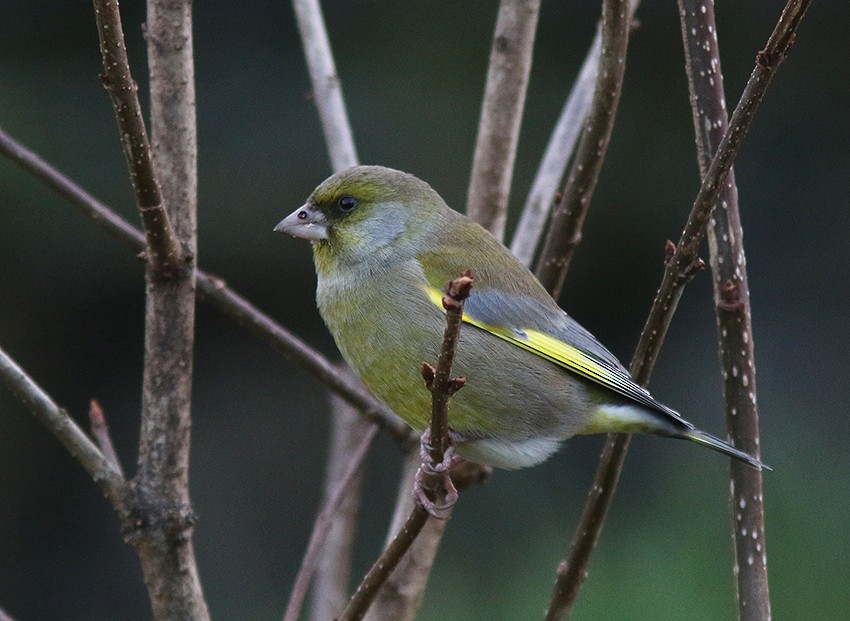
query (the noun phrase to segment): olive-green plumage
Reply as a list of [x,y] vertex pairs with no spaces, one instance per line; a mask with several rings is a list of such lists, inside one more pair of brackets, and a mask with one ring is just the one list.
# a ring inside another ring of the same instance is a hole
[[410,174],[377,166],[360,166],[338,173],[319,185],[304,205],[282,221],[274,230],[311,240],[318,279],[317,302],[321,314],[344,357],[372,391],[416,430],[424,430],[430,421],[430,396],[419,374],[423,361],[437,361],[445,324],[444,312],[437,301],[447,282],[470,267],[474,273],[473,291],[466,303],[453,373],[466,376],[469,383],[450,400],[449,425],[460,436],[456,451],[468,459],[504,468],[531,466],[549,457],[562,441],[576,434],[610,432],[648,433],[693,440],[760,468],[762,463],[718,439],[696,429],[633,382],[615,357],[556,305],[536,278],[481,226],[449,208],[430,186]]

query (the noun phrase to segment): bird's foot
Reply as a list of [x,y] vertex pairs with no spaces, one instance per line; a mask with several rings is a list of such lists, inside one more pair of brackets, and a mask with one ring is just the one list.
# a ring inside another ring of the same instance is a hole
[[413,494],[415,502],[424,509],[432,516],[438,519],[446,519],[450,508],[455,504],[458,498],[458,492],[451,479],[450,472],[452,467],[464,461],[461,457],[456,455],[453,442],[461,440],[461,436],[454,431],[449,432],[450,443],[443,453],[442,461],[436,463],[432,456],[433,447],[430,442],[430,429],[426,429],[421,438],[420,447],[420,454],[421,462],[415,478]]

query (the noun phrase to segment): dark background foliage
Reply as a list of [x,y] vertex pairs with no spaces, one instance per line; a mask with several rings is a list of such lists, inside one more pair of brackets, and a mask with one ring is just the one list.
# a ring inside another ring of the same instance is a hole
[[[775,615],[784,619],[831,618],[850,607],[850,563],[847,405],[850,196],[850,84],[843,69],[850,24],[846,3],[818,3],[811,9],[789,61],[783,66],[736,165],[752,293],[764,459],[776,469],[765,477],[768,555]],[[271,231],[330,171],[289,4],[202,2],[195,6],[200,184],[200,262],[331,357],[336,352],[313,306],[314,278],[307,244],[273,236]],[[191,489],[199,519],[195,537],[201,574],[215,618],[275,618],[281,614],[319,498],[327,429],[327,399],[316,381],[204,305],[199,306]],[[92,396],[102,401],[127,470],[137,441],[144,293],[140,262],[9,161],[0,161],[0,343],[80,421]],[[675,3],[649,0],[639,9],[617,128],[561,305],[627,361],[660,278],[664,241],[677,238],[699,184]],[[479,0],[460,3],[324,2],[324,8],[362,162],[400,167],[427,180],[456,208],[464,203],[496,4]],[[123,543],[111,509],[81,469],[7,392],[0,390],[0,605],[20,619],[149,619],[149,608],[136,559]],[[691,619],[733,618],[727,465],[716,455],[687,444],[643,437],[635,441],[620,491],[579,601],[575,618]],[[572,440],[558,456],[531,471],[499,472],[487,486],[465,492],[449,525],[421,619],[531,618],[542,609],[592,474],[600,438]],[[135,223],[136,217],[109,102],[97,79],[101,66],[90,4],[3,0],[0,24],[0,125]],[[514,222],[550,131],[593,33],[599,3],[543,3],[512,200]],[[723,431],[722,409],[709,278],[702,274],[686,292],[652,383],[653,393],[708,430]],[[721,2],[717,12],[728,99],[731,109],[783,4]],[[398,451],[384,438],[372,456],[357,557],[358,574],[378,550],[395,493]],[[123,3],[131,60],[144,97],[146,68],[142,36],[143,2]]]

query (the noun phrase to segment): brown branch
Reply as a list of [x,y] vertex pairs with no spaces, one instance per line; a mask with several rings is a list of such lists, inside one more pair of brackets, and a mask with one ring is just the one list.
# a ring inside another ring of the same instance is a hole
[[[360,382],[344,376],[324,357],[232,289],[222,279],[200,270],[197,275],[197,296],[212,305],[314,375],[332,390],[361,411],[364,416],[388,431],[402,446],[407,446],[412,436],[409,428],[390,410],[370,394]],[[142,233],[119,216],[110,208],[98,200],[37,155],[16,141],[0,128],[0,153],[6,156],[71,202],[82,214],[100,226],[108,233],[137,253],[145,248],[145,239]]]
[[341,83],[337,73],[327,33],[318,0],[293,0],[293,5],[311,78],[313,99],[318,109],[333,170],[337,172],[358,165],[358,159],[343,97]]
[[[139,557],[155,619],[191,618],[202,621],[210,617],[199,579],[192,538],[194,521],[189,492],[189,462],[195,303],[195,267],[197,190],[195,104],[191,0],[149,0],[147,7],[147,43],[150,74],[152,154],[142,142],[140,110],[116,106],[117,111],[138,117],[131,143],[142,167],[145,178],[135,178],[137,191],[152,192],[158,178],[161,196],[145,195],[144,213],[157,222],[166,217],[187,253],[169,255],[172,269],[176,257],[180,264],[164,275],[158,246],[149,247],[145,273],[146,289],[145,345],[137,476],[133,482],[135,520],[127,538]],[[95,5],[106,64],[118,63],[121,75],[108,77],[107,84],[115,89],[114,97],[121,99],[123,91],[133,91],[116,4],[96,0]],[[157,167],[154,174],[150,157]]]
[[[717,199],[708,230],[710,257],[718,333],[718,343],[722,369],[727,426],[734,445],[755,456],[759,456],[759,436],[754,353],[746,265],[734,172],[731,168]],[[728,126],[728,121],[713,4],[679,0],[679,11],[700,172],[704,176]],[[731,462],[731,488],[730,500],[732,537],[735,544],[734,574],[737,586],[738,618],[742,621],[769,619],[771,615],[767,569],[762,476],[760,471]]]
[[121,476],[124,477],[124,473],[122,468],[113,443],[108,425],[102,408],[97,400],[93,399],[90,402],[89,416],[91,431],[100,449],[104,456]]
[[503,237],[521,121],[529,78],[535,33],[539,12],[540,0],[501,0],[491,49],[486,86],[476,144],[466,207],[467,214],[486,228],[499,239]]
[[[311,580],[320,560],[319,556],[323,551],[328,534],[334,524],[333,519],[346,494],[350,493],[353,480],[359,475],[377,429],[371,425],[359,440],[358,446],[348,456],[348,462],[344,472],[333,480],[334,487],[329,493],[322,509],[316,517],[308,545],[295,580],[284,617],[284,621],[297,621]],[[326,618],[331,618],[338,613],[340,609],[336,609]]]
[[64,410],[57,405],[50,397],[4,350],[0,349],[0,379],[5,385],[60,442],[75,460],[79,462],[100,488],[122,519],[128,516],[127,502],[129,490],[128,485],[122,474],[98,448],[85,433]]
[[[602,41],[602,31],[601,26],[596,29],[596,33],[550,138],[523,208],[511,245],[511,251],[526,267],[531,265],[550,210],[556,200],[556,191],[564,175],[569,161],[585,123],[593,101],[594,87],[599,66]],[[630,21],[641,0],[633,0],[628,7]]]
[[[425,524],[405,554],[379,590],[365,617],[365,621],[384,621],[388,619],[395,621],[413,621],[424,597],[425,590],[438,548],[449,522],[449,519],[429,519]],[[418,471],[421,465],[421,458],[418,450],[411,450],[405,457],[399,483],[396,502],[385,545],[390,546],[396,533],[400,531],[414,507],[414,501],[411,491]],[[445,513],[444,517],[450,517],[451,507]]]
[[681,294],[682,288],[678,284],[682,278],[687,278],[693,267],[708,220],[740,146],[751,128],[754,117],[773,77],[793,44],[797,28],[811,0],[789,0],[764,49],[757,54],[756,63],[738,104],[735,109],[729,126],[706,173],[679,242],[672,258],[668,261],[660,288],[646,325],[651,327],[650,334],[643,338],[636,355],[641,361],[641,366],[654,366],[663,337],[669,325],[669,320]]
[[428,512],[419,505],[415,505],[409,517],[391,543],[384,551],[363,579],[350,600],[346,608],[340,616],[338,621],[358,621],[364,617],[370,605],[381,586],[409,549],[429,518]]
[[[433,501],[432,506],[445,502],[443,507],[449,508],[456,498],[450,498],[453,490],[444,459],[450,457],[451,442],[448,424],[448,406],[450,397],[465,384],[465,378],[451,378],[451,367],[454,359],[462,318],[464,300],[468,297],[473,283],[471,270],[448,283],[443,301],[446,312],[446,327],[436,370],[425,362],[422,370],[426,385],[432,394],[431,427],[423,436],[422,450],[422,463],[416,479],[424,485],[422,490]],[[363,619],[378,591],[409,549],[429,518],[429,513],[420,502],[416,503],[404,525],[393,540],[372,566],[363,579],[340,617],[340,621],[353,621]]]
[[[680,241],[666,263],[663,278],[630,366],[630,371],[636,382],[643,385],[647,383],[684,286],[693,274],[697,264],[696,252],[713,206],[734,160],[741,142],[746,135],[774,72],[787,53],[809,0],[790,0],[764,50],[759,53],[755,68],[704,179]],[[568,560],[562,563],[547,615],[547,620],[564,619],[568,614],[586,574],[589,555],[598,539],[607,510],[610,505],[629,445],[629,436],[609,433],[580,522],[576,529]]]
[[[359,447],[374,438],[377,428],[359,415],[356,409],[335,394],[331,393],[331,430],[324,485],[324,495],[322,511],[328,515],[330,524],[316,568],[312,587],[309,618],[315,621],[323,621],[336,617],[345,606],[349,595],[353,547],[355,541],[363,479],[363,467],[349,477],[347,473],[350,463],[359,457]],[[345,492],[340,502],[334,500],[337,487],[345,480]],[[350,373],[347,367],[341,367]]]
[[101,79],[110,97],[124,148],[124,154],[128,167],[147,241],[147,257],[154,273],[159,277],[170,277],[183,268],[184,253],[165,208],[160,186],[153,164],[153,158],[137,94],[138,87],[130,71],[119,10],[118,2],[113,0],[93,0],[104,70]]
[[558,298],[575,248],[580,242],[582,226],[596,185],[612,132],[622,88],[630,25],[630,15],[627,0],[604,0],[602,15],[602,38],[601,53],[592,104],[561,199],[553,212],[549,230],[536,271],[537,277],[556,299]]

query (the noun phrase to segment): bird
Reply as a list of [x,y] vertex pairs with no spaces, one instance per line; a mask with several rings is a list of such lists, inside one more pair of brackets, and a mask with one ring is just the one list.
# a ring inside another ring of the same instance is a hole
[[312,192],[304,204],[277,224],[273,231],[311,241],[317,280],[317,308],[345,361],[358,373],[367,387],[416,431],[424,431],[430,423],[431,397],[421,378],[422,363],[438,359],[445,326],[445,312],[441,304],[445,284],[470,268],[475,280],[464,308],[453,371],[465,377],[468,383],[450,401],[448,421],[458,457],[505,470],[538,465],[556,452],[564,441],[575,435],[615,432],[648,434],[690,440],[761,470],[763,462],[691,424],[636,383],[615,356],[557,304],[534,275],[480,224],[450,208],[430,185],[411,174],[380,166],[356,166],[331,175]]

